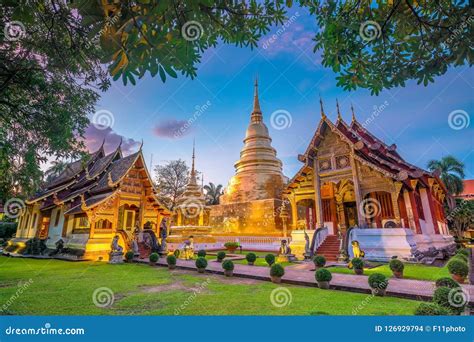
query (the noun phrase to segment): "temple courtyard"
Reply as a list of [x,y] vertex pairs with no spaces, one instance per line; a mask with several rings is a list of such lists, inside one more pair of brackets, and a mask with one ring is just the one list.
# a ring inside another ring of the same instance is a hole
[[[309,269],[310,264],[298,264],[287,268],[282,284],[274,284],[268,281],[268,267],[236,265],[234,277],[228,278],[218,272],[223,268],[210,260],[207,272],[201,275],[193,269],[194,261],[178,260],[178,268],[171,271],[159,265],[151,267],[144,262],[113,265],[101,262],[72,262],[59,260],[0,257],[2,288],[0,292],[0,301],[6,303],[2,308],[2,314],[21,315],[227,315],[412,315],[421,301],[403,298],[396,293],[405,282],[411,282],[413,294],[404,296],[408,298],[416,298],[416,292],[428,297],[433,287],[433,282],[404,279],[391,279],[387,297],[375,297],[367,293],[355,293],[365,291],[366,277],[346,274],[335,274],[331,286],[338,289],[323,290],[314,287],[314,273]],[[344,283],[351,283],[354,288],[341,291]],[[470,293],[472,286],[464,285]],[[244,275],[250,268],[252,273]]]

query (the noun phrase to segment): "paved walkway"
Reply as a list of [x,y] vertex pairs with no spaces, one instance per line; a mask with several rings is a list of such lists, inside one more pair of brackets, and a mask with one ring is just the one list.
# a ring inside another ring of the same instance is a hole
[[[420,300],[431,300],[435,287],[434,282],[418,280],[390,278],[387,290],[387,295],[390,296]],[[282,278],[282,283],[304,286],[318,287],[314,277],[314,265],[311,263],[302,263],[285,267],[285,274]],[[331,289],[363,293],[372,293],[368,284],[368,276],[362,275],[341,274],[333,273],[330,285]],[[270,281],[269,271],[268,267],[242,265],[235,263],[234,276],[254,279],[266,281]],[[223,274],[222,264],[215,261],[209,261],[206,271],[218,274]],[[177,268],[190,269],[196,269],[194,260],[185,260],[177,259]],[[462,285],[469,298],[469,305],[474,307],[474,285]],[[157,265],[162,266],[166,266],[166,260],[161,257]],[[147,258],[139,261],[147,264]]]

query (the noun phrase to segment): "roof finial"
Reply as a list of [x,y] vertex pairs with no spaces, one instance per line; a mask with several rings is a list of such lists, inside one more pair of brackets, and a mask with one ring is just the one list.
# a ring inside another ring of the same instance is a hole
[[143,146],[144,142],[143,137],[141,143],[139,150],[140,151],[142,151]]
[[340,111],[338,100],[336,97],[337,116],[338,120],[342,121],[342,117]]
[[256,76],[254,84],[254,91],[253,110],[251,116],[251,122],[254,123],[258,123],[262,122],[262,113],[260,108],[258,92],[258,76]]
[[352,121],[355,122],[356,120],[354,109],[352,102],[351,105],[352,117]]
[[320,94],[319,98],[320,96],[320,110],[322,118],[324,119],[326,118],[326,114],[324,113],[323,102]]

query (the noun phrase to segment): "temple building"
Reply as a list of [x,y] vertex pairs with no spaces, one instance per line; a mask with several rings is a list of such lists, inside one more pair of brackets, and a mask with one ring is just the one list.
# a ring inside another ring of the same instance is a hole
[[15,246],[19,249],[24,248],[26,241],[35,237],[45,240],[48,248],[54,250],[60,239],[68,252],[85,259],[106,259],[114,236],[119,234],[121,246],[127,251],[135,229],[146,225],[157,233],[162,219],[171,215],[170,211],[158,201],[153,184],[145,164],[141,146],[139,151],[123,157],[120,144],[111,154],[105,154],[103,144],[99,150],[88,155],[88,158],[69,163],[59,176],[47,184],[34,196],[26,201],[26,207],[19,219],[16,237],[9,242],[10,246]]
[[235,175],[231,178],[218,206],[213,206],[210,215],[210,225],[214,227],[214,232],[224,234],[280,236],[282,232],[282,221],[278,214],[282,204],[281,195],[287,178],[282,173],[282,162],[276,157],[276,151],[271,145],[271,138],[267,127],[263,121],[263,116],[259,101],[257,80],[255,80],[254,91],[253,108],[244,141],[244,145],[240,153],[240,158],[235,164]]
[[321,120],[304,154],[297,156],[303,165],[285,188],[284,195],[291,207],[291,223],[293,241],[295,245],[302,244],[302,229],[306,228],[308,233],[313,236],[313,248],[320,254],[324,254],[330,259],[335,259],[339,254],[342,241],[350,228],[346,243],[356,240],[365,251],[368,258],[381,260],[388,259],[394,255],[408,259],[412,259],[430,250],[432,254],[442,253],[445,248],[452,248],[453,239],[449,234],[444,215],[443,205],[447,192],[443,183],[438,176],[406,162],[399,154],[395,145],[387,145],[368,131],[362,124],[358,122],[352,108],[352,121],[349,125],[343,120],[337,104],[337,121],[333,124],[325,114],[321,100]]

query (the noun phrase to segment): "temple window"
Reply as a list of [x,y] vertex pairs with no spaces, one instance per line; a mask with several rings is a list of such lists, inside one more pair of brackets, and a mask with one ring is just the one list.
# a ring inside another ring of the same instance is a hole
[[380,214],[382,218],[382,219],[393,218],[394,218],[394,213],[392,201],[391,194],[386,192],[377,192],[375,195],[377,200],[380,204],[380,210],[381,210]]
[[100,229],[111,229],[112,227],[112,222],[106,219],[101,219],[97,221],[95,225],[95,228]]
[[422,203],[421,197],[419,192],[418,189],[414,192],[414,196],[418,213],[420,219],[425,220],[425,218]]
[[58,209],[56,212],[56,214],[54,222],[54,226],[58,227],[56,226],[58,226],[61,213],[61,209]]
[[133,228],[133,225],[135,217],[135,211],[131,210],[125,210],[124,213],[124,219],[125,217],[124,224],[124,228],[128,230]]
[[89,227],[89,223],[87,215],[83,214],[80,214],[75,216],[75,228],[78,229],[88,229]]

